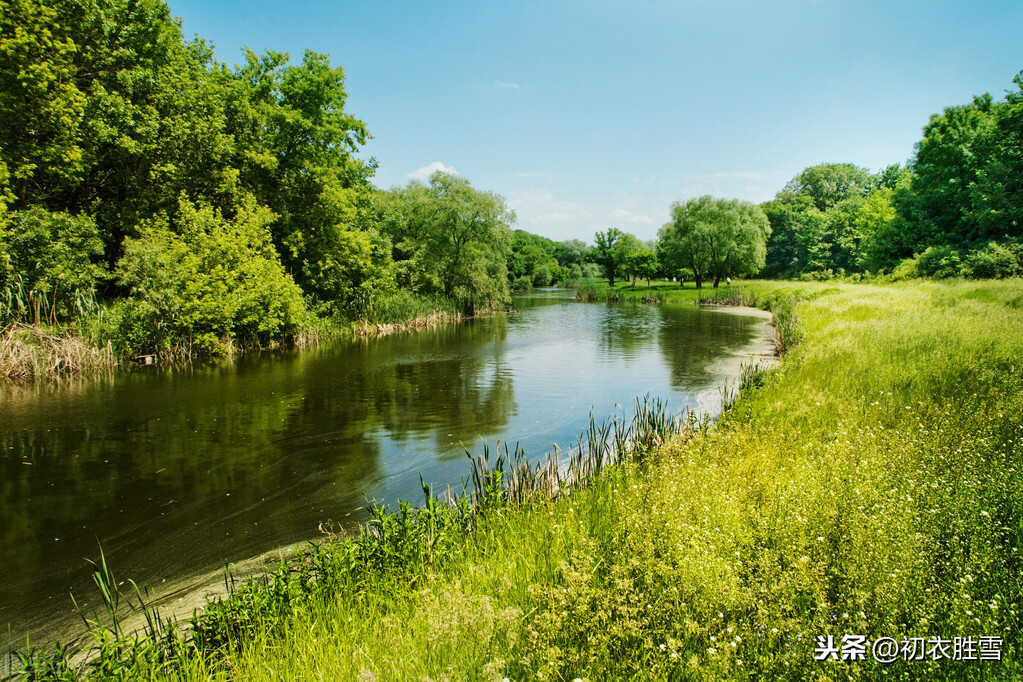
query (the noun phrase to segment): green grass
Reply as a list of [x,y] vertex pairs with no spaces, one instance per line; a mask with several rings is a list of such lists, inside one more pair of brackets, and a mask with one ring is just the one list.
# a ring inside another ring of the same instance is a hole
[[[1023,510],[1023,323],[1023,281],[910,283],[879,286],[850,284],[733,283],[726,298],[780,309],[790,328],[784,364],[766,374],[746,377],[747,389],[716,424],[690,422],[690,430],[615,466],[567,494],[533,500],[523,507],[492,505],[463,527],[428,521],[432,512],[407,510],[443,536],[443,543],[402,549],[344,584],[317,577],[362,555],[322,548],[285,571],[290,580],[324,582],[289,600],[285,610],[255,609],[259,617],[235,616],[252,627],[226,645],[196,652],[167,672],[179,679],[575,680],[636,679],[1013,679],[1019,676]],[[870,660],[815,662],[816,636],[907,639],[1000,636],[1002,662],[900,661],[885,666]],[[659,293],[662,304],[689,303],[700,296],[688,290],[618,288],[624,299]],[[239,601],[265,599],[275,588],[266,583]]]

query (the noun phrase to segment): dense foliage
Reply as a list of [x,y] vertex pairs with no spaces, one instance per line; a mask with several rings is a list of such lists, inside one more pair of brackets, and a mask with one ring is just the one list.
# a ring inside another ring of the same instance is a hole
[[514,213],[507,208],[503,198],[494,194],[473,190],[466,179],[438,171],[431,176],[428,185],[413,180],[404,188],[393,189],[383,200],[384,212],[383,230],[393,243],[393,256],[400,284],[414,291],[426,294],[440,293],[453,298],[469,311],[509,302],[507,260],[512,240],[510,225],[515,219]]
[[237,340],[248,345],[273,345],[319,319],[355,320],[385,311],[420,310],[415,297],[468,311],[503,306],[508,300],[506,265],[514,217],[499,196],[473,189],[465,179],[440,175],[425,184],[384,193],[370,185],[376,162],[356,156],[369,135],[367,125],[345,110],[344,72],[323,55],[307,51],[297,64],[286,53],[245,51],[241,65],[231,68],[214,60],[211,47],[201,40],[186,41],[163,0],[98,0],[76,1],[0,0],[0,215],[0,324],[17,320],[58,325],[81,322],[83,310],[96,317],[96,298],[112,312],[101,325],[85,325],[129,353],[181,350],[220,352]]
[[849,274],[888,273],[895,277],[1009,277],[1023,273],[1023,79],[1023,73],[1015,78],[1016,89],[997,102],[990,95],[976,96],[970,104],[948,107],[930,118],[908,167],[892,166],[875,175],[849,164],[823,164],[806,169],[763,207],[773,228],[763,275],[822,279]]
[[543,287],[563,282],[568,274],[559,261],[562,249],[559,244],[547,238],[520,230],[514,231],[511,251],[508,256],[507,269],[514,289],[528,289],[534,287]]

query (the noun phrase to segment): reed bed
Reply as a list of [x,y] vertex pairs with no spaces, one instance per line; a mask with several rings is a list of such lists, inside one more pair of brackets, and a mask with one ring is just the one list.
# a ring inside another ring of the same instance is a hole
[[354,332],[357,337],[370,337],[383,336],[396,333],[403,333],[426,328],[431,328],[451,323],[455,323],[463,319],[462,314],[456,311],[436,311],[427,315],[418,317],[401,322],[387,323],[372,322],[364,319],[355,324]]
[[701,419],[687,408],[673,415],[661,399],[651,399],[647,397],[635,399],[634,417],[630,420],[614,419],[597,423],[591,413],[588,427],[581,435],[578,444],[565,452],[556,449],[535,462],[530,462],[525,452],[516,444],[510,454],[506,443],[503,450],[498,442],[494,462],[490,463],[490,447],[484,444],[482,453],[474,457],[467,451],[471,464],[471,500],[476,509],[483,509],[496,503],[500,506],[511,505],[519,508],[538,500],[552,501],[572,488],[588,485],[609,468],[628,460],[640,462],[646,453],[670,439],[689,439],[700,429]]
[[8,324],[0,333],[0,377],[7,380],[30,380],[50,376],[68,376],[112,370],[119,363],[110,343],[100,348],[93,347],[75,336],[51,334],[40,326],[17,323]]

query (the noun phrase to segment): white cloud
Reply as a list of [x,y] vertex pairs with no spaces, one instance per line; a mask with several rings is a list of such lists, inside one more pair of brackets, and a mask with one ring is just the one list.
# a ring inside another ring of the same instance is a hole
[[611,211],[613,217],[620,221],[633,224],[653,224],[654,220],[650,216],[643,214],[637,214],[620,208],[616,208]]
[[682,195],[679,199],[690,198],[705,194],[727,197],[735,197],[756,203],[772,198],[790,175],[785,171],[726,171],[722,172],[686,176],[682,186]]
[[717,173],[686,176],[690,180],[750,180],[759,181],[772,179],[780,174],[778,171],[769,172],[759,171],[726,171]]
[[503,90],[513,90],[518,91],[522,89],[522,85],[514,82],[506,82],[499,80],[496,80],[490,85],[478,83],[474,85],[474,89],[485,92],[497,92]]
[[407,178],[422,180],[428,179],[434,172],[439,171],[450,174],[457,175],[456,169],[451,166],[445,166],[441,161],[435,161],[428,165],[417,169],[406,175]]

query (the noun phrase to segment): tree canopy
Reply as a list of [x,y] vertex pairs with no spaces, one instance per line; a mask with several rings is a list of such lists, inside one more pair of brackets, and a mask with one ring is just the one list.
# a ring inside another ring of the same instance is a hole
[[722,199],[706,195],[698,198],[671,204],[672,222],[665,224],[659,232],[659,247],[661,263],[666,270],[678,272],[684,268],[692,271],[697,288],[701,287],[705,279],[712,279],[715,288],[723,278],[734,276],[741,277],[756,274],[765,265],[766,241],[771,229],[763,212],[757,205],[735,199]]
[[805,169],[763,207],[771,222],[772,232],[764,274],[770,276],[823,278],[854,273],[899,272],[898,276],[1009,276],[1023,268],[1023,73],[1014,78],[1015,89],[999,102],[986,93],[965,104],[947,107],[930,117],[908,166],[891,165],[873,176],[851,164],[822,164]]
[[466,179],[437,170],[430,178],[428,184],[413,180],[405,187],[391,190],[385,204],[384,231],[393,243],[393,255],[400,284],[421,293],[449,295],[471,310],[503,305],[510,301],[507,273],[507,256],[511,248],[514,214],[499,195],[474,189]]
[[614,287],[616,278],[620,276],[627,276],[626,266],[631,255],[643,247],[642,242],[635,236],[613,227],[603,232],[596,232],[595,237],[595,245],[592,256],[594,262],[604,269],[604,276],[608,279],[610,286]]
[[[187,41],[163,0],[0,0],[0,191],[0,293],[14,301],[13,287],[35,299],[35,305],[0,306],[0,324],[26,315],[45,301],[51,322],[72,317],[69,301],[98,294],[109,306],[119,345],[139,349],[185,342],[215,351],[233,337],[257,344],[274,343],[309,322],[307,314],[353,320],[374,310],[374,301],[397,295],[443,296],[465,310],[504,305],[508,301],[507,264],[514,215],[498,195],[473,189],[464,178],[439,175],[401,190],[382,192],[370,184],[377,162],[358,157],[369,136],[368,126],[347,110],[346,74],[325,55],[307,51],[296,62],[285,52],[244,50],[240,66],[216,63],[211,47],[202,40]],[[253,309],[265,305],[265,320],[256,322]],[[277,304],[266,296],[278,290]]]

